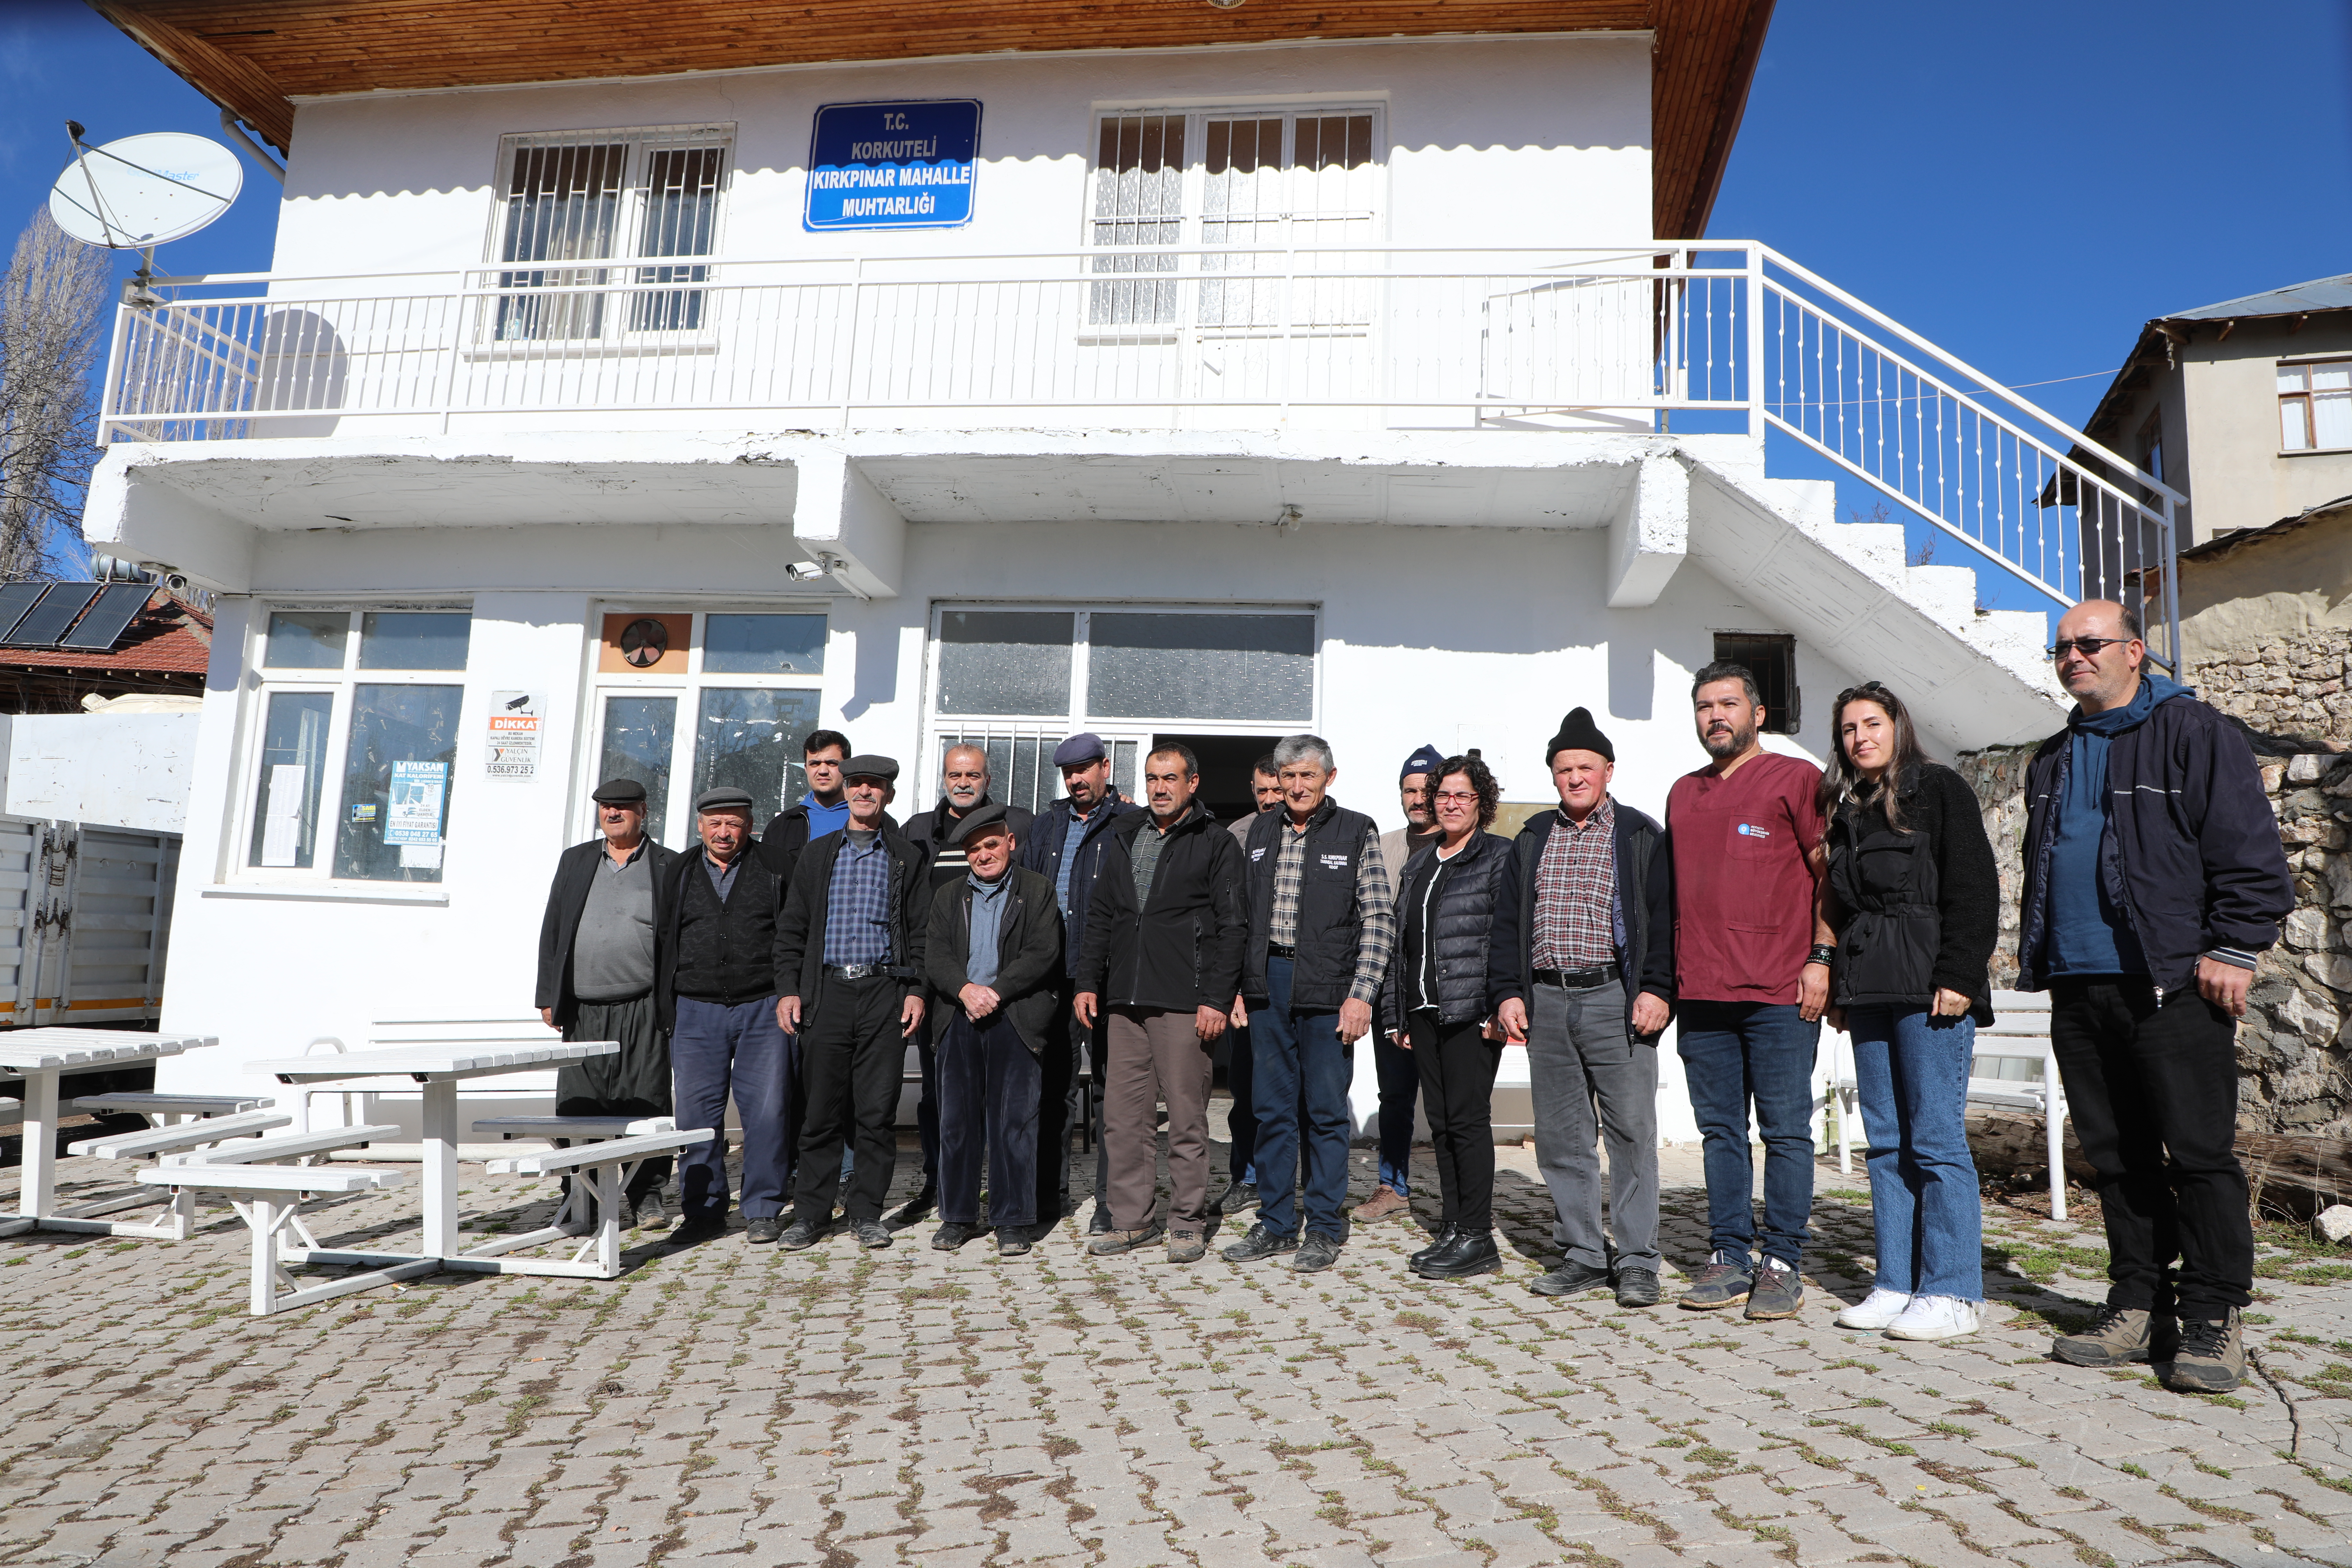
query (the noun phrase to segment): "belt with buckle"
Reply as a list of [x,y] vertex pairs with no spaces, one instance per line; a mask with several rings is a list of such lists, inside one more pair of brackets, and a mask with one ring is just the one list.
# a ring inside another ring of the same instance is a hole
[[1267,951],[1270,956],[1294,960],[1297,951],[1295,945],[1268,942]]
[[1613,961],[1600,965],[1573,970],[1534,970],[1532,978],[1536,984],[1568,989],[1593,988],[1619,978],[1619,967]]
[[823,965],[824,973],[831,977],[845,980],[860,980],[883,975],[887,966],[880,963],[829,964]]

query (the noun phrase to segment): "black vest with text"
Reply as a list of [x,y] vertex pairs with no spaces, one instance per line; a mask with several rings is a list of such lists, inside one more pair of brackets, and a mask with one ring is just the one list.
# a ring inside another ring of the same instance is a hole
[[[1304,847],[1290,1007],[1295,1012],[1335,1012],[1349,998],[1363,922],[1356,897],[1360,862],[1375,826],[1370,818],[1327,801],[1309,821]],[[1263,1004],[1266,997],[1266,966],[1276,865],[1288,827],[1288,812],[1280,808],[1260,814],[1252,823],[1245,844],[1251,932],[1244,964],[1243,992],[1246,999]]]

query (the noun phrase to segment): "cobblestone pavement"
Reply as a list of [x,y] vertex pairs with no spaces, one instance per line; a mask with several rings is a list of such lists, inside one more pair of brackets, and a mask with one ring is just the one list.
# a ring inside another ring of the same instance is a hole
[[[798,1256],[727,1239],[680,1252],[643,1246],[615,1282],[442,1276],[256,1321],[244,1314],[246,1232],[226,1215],[185,1244],[43,1236],[0,1241],[0,1562],[210,1568],[452,1563],[584,1568],[726,1558],[761,1565],[1234,1564],[1837,1563],[2081,1564],[2352,1560],[2352,1305],[2329,1266],[2272,1257],[2251,1335],[2263,1375],[2230,1398],[2170,1394],[2143,1372],[2087,1372],[2046,1360],[2049,1327],[2103,1297],[2097,1234],[1994,1211],[1986,1253],[1996,1321],[1970,1341],[1909,1346],[1833,1328],[1831,1314],[1860,1294],[1871,1243],[1865,1194],[1823,1163],[1811,1285],[1800,1318],[1776,1323],[1525,1292],[1549,1243],[1530,1155],[1505,1150],[1497,1205],[1519,1257],[1504,1275],[1444,1287],[1412,1281],[1402,1266],[1419,1234],[1394,1220],[1360,1228],[1330,1273],[1083,1256],[1073,1221],[1024,1260],[929,1249],[927,1226],[871,1255],[840,1236]],[[1667,1279],[1703,1261],[1705,1205],[1690,1157],[1669,1152]],[[470,1215],[516,1225],[546,1212],[545,1185],[482,1176],[466,1181]],[[383,1234],[398,1222],[396,1198],[335,1205],[311,1221],[320,1234]]]

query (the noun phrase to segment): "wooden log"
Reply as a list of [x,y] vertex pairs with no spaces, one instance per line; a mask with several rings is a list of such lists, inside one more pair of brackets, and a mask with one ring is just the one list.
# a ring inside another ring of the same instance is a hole
[[[2352,1140],[2241,1130],[2234,1144],[2248,1174],[2251,1199],[2257,1213],[2266,1202],[2301,1215],[2335,1203],[2352,1202]],[[1997,1108],[1970,1107],[1967,1114],[1968,1136],[1979,1173],[1986,1175],[2042,1177],[2046,1170],[2045,1134],[2039,1115]],[[2064,1156],[2069,1180],[2087,1186],[2094,1177],[2070,1120],[2064,1133]]]

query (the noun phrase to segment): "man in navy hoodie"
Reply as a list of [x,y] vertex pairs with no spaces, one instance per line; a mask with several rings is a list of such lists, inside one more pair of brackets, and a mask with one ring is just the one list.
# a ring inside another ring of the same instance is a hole
[[2245,1367],[2239,1315],[2251,1300],[2253,1257],[2247,1178],[2233,1151],[2238,1084],[2234,1037],[2259,953],[2272,945],[2294,900],[2275,824],[2245,734],[2183,686],[2147,669],[2138,613],[2111,601],[2079,603],[2061,619],[2053,655],[2059,679],[2079,705],[2028,766],[2019,986],[2052,992],[2052,1037],[2071,1115],[2100,1196],[2110,1253],[2108,1302],[2093,1326],[2055,1342],[2057,1358],[2088,1367],[2155,1360],[2174,1389],[2221,1394],[2239,1385]]

